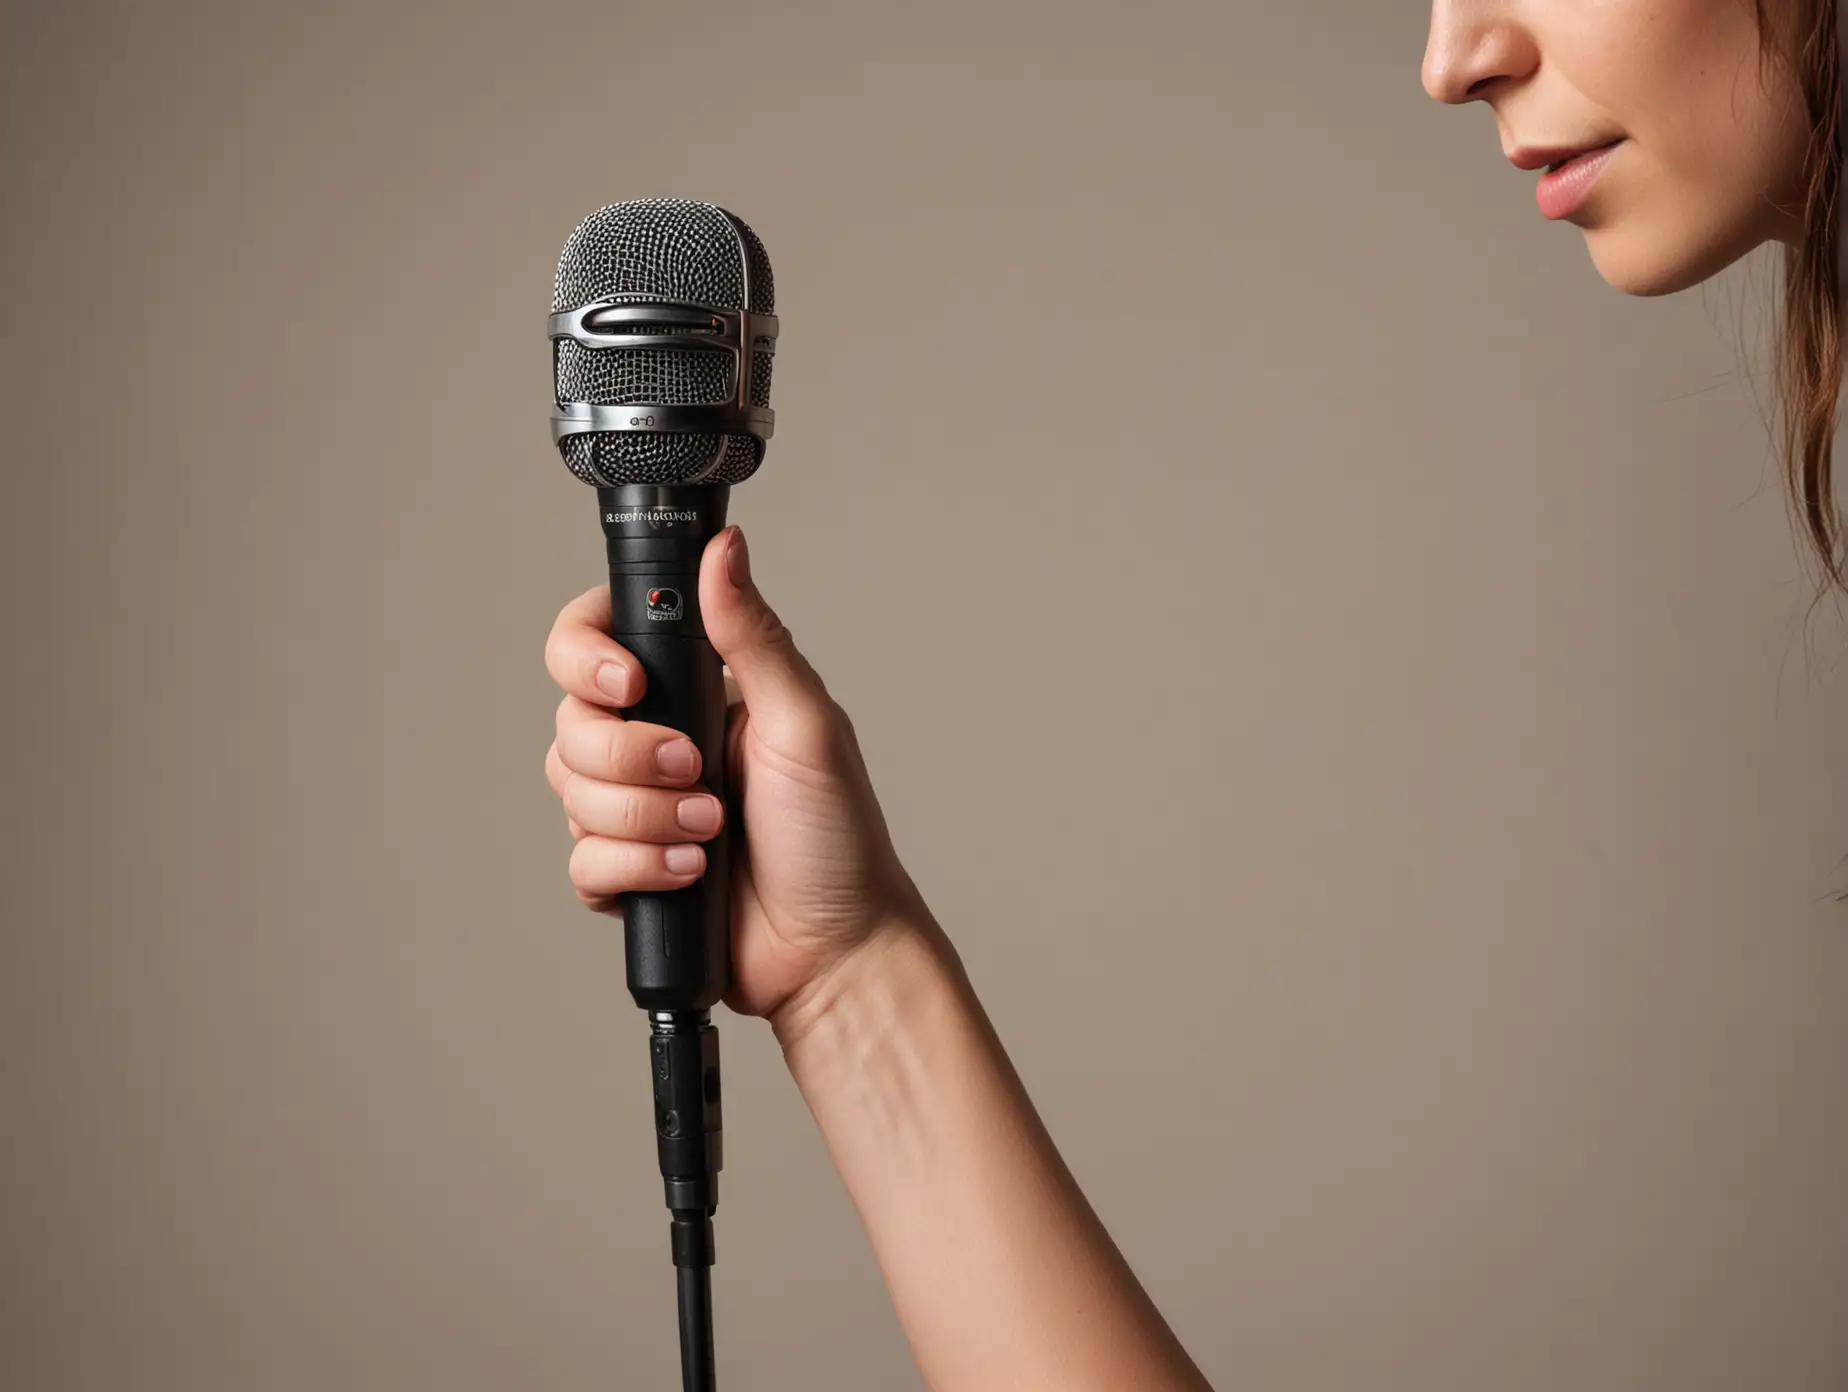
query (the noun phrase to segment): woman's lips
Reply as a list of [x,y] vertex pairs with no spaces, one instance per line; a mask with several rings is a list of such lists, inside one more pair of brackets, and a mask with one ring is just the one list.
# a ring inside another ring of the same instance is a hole
[[1579,209],[1588,197],[1605,167],[1622,141],[1618,140],[1602,146],[1574,153],[1556,152],[1557,157],[1546,162],[1548,171],[1536,185],[1536,202],[1543,215],[1552,220],[1564,219]]

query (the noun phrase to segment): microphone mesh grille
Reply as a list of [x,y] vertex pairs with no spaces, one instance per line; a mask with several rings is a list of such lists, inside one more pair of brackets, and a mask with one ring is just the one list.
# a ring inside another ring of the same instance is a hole
[[[571,472],[584,482],[597,486],[632,484],[669,484],[693,481],[732,484],[743,482],[755,472],[762,460],[762,443],[751,436],[692,434],[617,434],[585,432],[566,436],[559,442],[560,452]],[[706,471],[716,449],[720,452],[718,465]]]
[[613,405],[657,404],[664,405],[719,404],[731,399],[733,358],[729,352],[670,349],[591,349],[572,339],[556,340],[555,376],[558,400]]
[[[607,205],[585,219],[565,244],[555,278],[553,312],[561,312],[615,297],[632,302],[676,300],[722,308],[774,313],[774,281],[769,259],[755,233],[738,227],[717,207],[689,200],[652,198]],[[562,403],[687,405],[719,403],[731,398],[731,354],[688,349],[592,349],[571,340],[560,340],[554,355],[556,396]],[[743,481],[760,465],[764,445],[752,436],[613,433],[567,435],[559,444],[566,463],[582,480],[595,484]],[[769,406],[771,354],[754,351],[751,399],[755,406]]]
[[769,260],[755,234],[746,228],[743,251],[751,267],[750,303],[746,305],[738,232],[722,211],[708,204],[678,199],[648,199],[608,205],[586,218],[569,238],[559,261],[552,312],[560,312],[615,295],[682,300],[722,308],[774,314],[774,282]]
[[751,405],[766,409],[769,405],[774,356],[766,352],[757,352],[752,354],[753,360],[753,373],[751,385]]

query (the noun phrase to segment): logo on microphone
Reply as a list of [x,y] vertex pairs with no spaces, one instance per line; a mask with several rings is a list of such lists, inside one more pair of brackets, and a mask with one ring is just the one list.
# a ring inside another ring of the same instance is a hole
[[697,509],[649,507],[604,512],[604,521],[608,524],[641,523],[656,529],[667,528],[687,524],[697,524],[700,520],[700,513]]
[[684,609],[683,598],[678,590],[671,588],[658,588],[647,591],[647,614],[650,621],[669,621],[682,619]]

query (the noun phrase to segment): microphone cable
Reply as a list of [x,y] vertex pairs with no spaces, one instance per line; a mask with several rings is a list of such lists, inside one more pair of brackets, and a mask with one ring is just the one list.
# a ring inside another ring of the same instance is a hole
[[684,1392],[713,1392],[716,1387],[714,1361],[710,1266],[678,1268],[680,1337]]
[[717,1206],[717,1176],[722,1160],[718,1035],[706,1011],[652,1011],[650,1044],[659,1157],[670,1221],[671,1252],[677,1278],[680,1346],[684,1392],[716,1392],[711,1274],[716,1255],[712,1218]]

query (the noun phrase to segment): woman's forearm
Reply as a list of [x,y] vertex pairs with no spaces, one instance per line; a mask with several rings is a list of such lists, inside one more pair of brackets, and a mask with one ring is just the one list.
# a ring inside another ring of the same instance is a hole
[[920,1369],[931,1392],[984,1390],[1195,1392],[1208,1387],[1129,1269],[1061,1160],[946,939],[927,920],[895,929],[871,942],[776,1024],[788,1063],[860,1214]]

